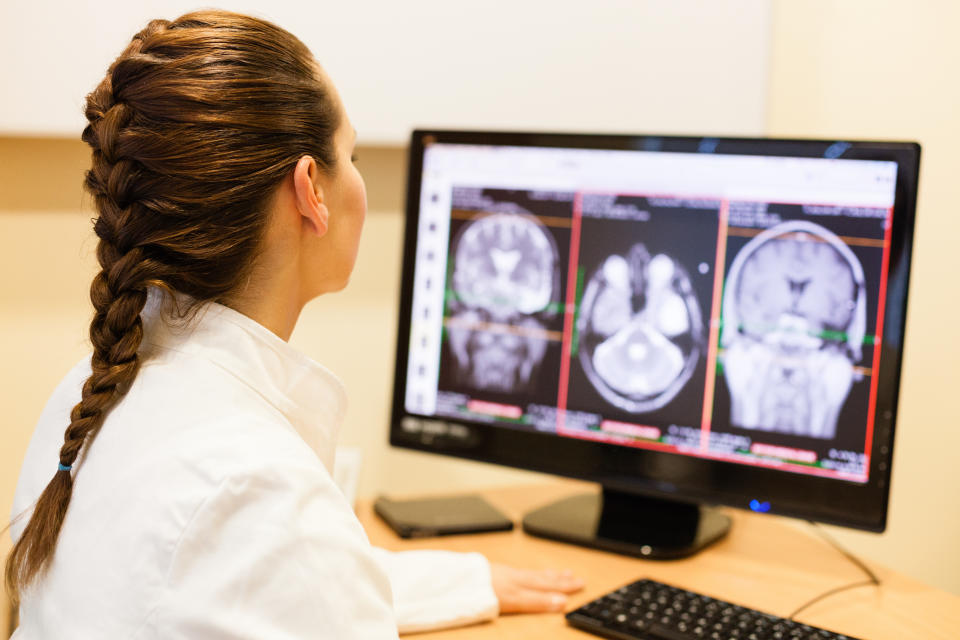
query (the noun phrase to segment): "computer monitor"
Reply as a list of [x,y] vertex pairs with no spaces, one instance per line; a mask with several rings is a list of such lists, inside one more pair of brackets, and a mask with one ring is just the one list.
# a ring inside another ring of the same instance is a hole
[[411,139],[405,240],[390,443],[397,446],[594,481],[602,486],[601,494],[575,497],[528,514],[523,525],[530,533],[647,557],[675,557],[691,553],[725,534],[730,521],[712,505],[724,505],[878,531],[885,528],[900,371],[920,148],[915,143],[416,130]]

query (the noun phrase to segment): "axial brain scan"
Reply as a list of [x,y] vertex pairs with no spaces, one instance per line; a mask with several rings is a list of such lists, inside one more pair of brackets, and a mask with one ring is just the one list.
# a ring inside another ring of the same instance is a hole
[[451,250],[453,266],[451,282],[455,296],[450,305],[447,325],[449,345],[455,360],[456,376],[461,381],[479,389],[502,391],[521,391],[528,388],[547,349],[546,321],[556,314],[556,304],[559,293],[559,257],[555,241],[546,227],[531,215],[512,213],[480,214],[461,230]]
[[826,439],[835,437],[839,413],[855,379],[854,363],[860,360],[865,328],[865,293],[863,269],[857,258],[841,240],[826,228],[808,221],[788,221],[769,228],[752,239],[736,255],[727,278],[723,311],[722,363],[731,398],[731,424],[742,428],[781,432]]
[[700,309],[687,272],[675,259],[663,253],[651,256],[644,244],[638,242],[624,255],[614,254],[607,257],[586,284],[578,322],[580,363],[589,381],[605,400],[624,411],[637,414],[656,410],[670,402],[689,380],[702,352],[703,328]]

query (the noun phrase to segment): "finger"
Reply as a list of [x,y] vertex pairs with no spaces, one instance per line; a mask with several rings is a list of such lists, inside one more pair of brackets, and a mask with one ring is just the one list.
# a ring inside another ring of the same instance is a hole
[[501,603],[501,613],[535,613],[564,611],[568,599],[563,593],[526,589],[519,589],[510,595],[510,597]]
[[572,593],[581,590],[585,585],[584,579],[576,575],[570,569],[565,569],[561,571],[547,570],[547,575],[552,577],[555,582],[552,590],[560,591],[566,593]]
[[517,577],[517,582],[522,586],[532,589],[547,591],[556,591],[566,593],[572,593],[581,589],[584,585],[583,580],[580,578],[568,573],[559,573],[555,571],[546,570],[544,571],[527,571]]
[[565,593],[573,593],[583,588],[584,581],[571,573],[548,570],[538,571],[528,570],[519,572],[515,579],[518,584],[529,589],[545,591],[553,591]]

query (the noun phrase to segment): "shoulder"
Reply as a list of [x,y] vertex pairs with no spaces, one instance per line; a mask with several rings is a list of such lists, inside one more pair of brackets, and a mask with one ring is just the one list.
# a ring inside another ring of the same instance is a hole
[[[125,397],[112,409],[94,443],[83,460],[77,481],[103,490],[119,478],[128,477],[132,486],[120,490],[118,497],[128,495],[132,502],[148,495],[183,516],[195,505],[208,503],[207,512],[217,508],[263,508],[270,505],[253,500],[270,491],[275,493],[318,492],[334,500],[338,491],[327,469],[306,442],[299,436],[283,413],[259,396],[255,390],[207,360],[180,354],[174,363],[147,361]],[[148,507],[154,511],[161,505],[155,503]]]
[[283,412],[266,400],[257,390],[207,359],[186,354],[174,354],[170,357],[149,360],[144,363],[129,391],[108,416],[91,454],[107,440],[116,439],[125,450],[149,454],[153,457],[211,465],[210,472],[220,475],[243,472],[269,458],[296,459],[308,466],[318,461],[309,447],[298,435]]

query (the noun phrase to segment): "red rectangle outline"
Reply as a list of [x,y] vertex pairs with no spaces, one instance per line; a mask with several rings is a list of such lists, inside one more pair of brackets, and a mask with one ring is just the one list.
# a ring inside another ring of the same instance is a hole
[[719,331],[721,322],[721,301],[723,286],[726,251],[727,228],[729,211],[729,200],[722,200],[719,212],[719,221],[716,252],[714,267],[715,271],[713,297],[709,321],[710,330],[706,367],[707,365],[701,425],[701,451],[709,450],[709,436],[711,429],[716,376],[716,363]]
[[865,476],[869,474],[873,434],[874,428],[879,377],[879,368],[881,353],[886,292],[889,269],[889,255],[891,243],[893,207],[889,207],[888,211],[881,267],[881,278],[879,292],[874,348],[874,357],[871,365],[872,371],[864,452],[865,456]]
[[564,320],[558,390],[557,411],[557,422],[556,426],[558,435],[564,435],[570,364],[574,314],[576,301],[577,277],[582,211],[582,192],[577,192],[574,196],[572,216],[569,258],[568,266],[566,300],[564,310]]

